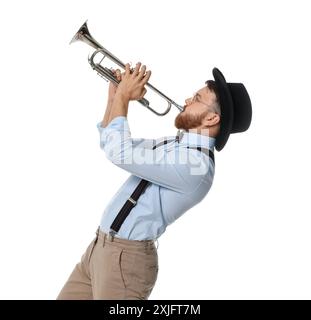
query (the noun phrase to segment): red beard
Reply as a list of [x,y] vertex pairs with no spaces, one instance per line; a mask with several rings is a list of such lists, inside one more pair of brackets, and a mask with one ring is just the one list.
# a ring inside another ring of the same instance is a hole
[[208,111],[206,111],[199,115],[194,115],[185,113],[185,111],[182,111],[175,119],[175,127],[178,129],[183,129],[187,131],[187,130],[192,129],[199,127],[202,123],[202,121],[206,116],[208,113]]

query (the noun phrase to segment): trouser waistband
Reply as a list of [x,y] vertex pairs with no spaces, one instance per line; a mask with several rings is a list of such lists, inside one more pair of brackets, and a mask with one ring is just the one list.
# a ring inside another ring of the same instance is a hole
[[131,240],[114,237],[104,232],[98,227],[96,231],[96,241],[100,241],[104,243],[106,242],[114,245],[122,247],[126,247],[130,249],[156,249],[154,240]]

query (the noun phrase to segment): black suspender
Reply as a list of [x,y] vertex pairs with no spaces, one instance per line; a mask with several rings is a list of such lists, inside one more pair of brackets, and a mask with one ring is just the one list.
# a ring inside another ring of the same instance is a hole
[[142,179],[130,197],[125,203],[114,220],[110,228],[110,234],[112,233],[114,234],[118,232],[122,225],[124,221],[127,217],[132,209],[136,204],[138,199],[140,196],[144,191],[149,183],[149,181]]
[[210,149],[198,147],[191,147],[187,146],[187,148],[196,149],[201,152],[205,153],[206,155],[210,157],[214,164],[215,166],[215,161],[214,154]]
[[[136,204],[141,194],[143,193],[150,182],[144,179],[142,179],[137,186],[134,191],[124,204],[111,225],[110,230],[110,235],[113,236],[119,231],[123,223],[129,214],[132,209]],[[213,152],[210,150],[206,148],[197,147],[193,147],[187,146],[187,148],[195,149],[208,155],[213,162],[214,163],[215,163],[214,156]],[[154,146],[153,149],[155,149],[160,146],[168,143],[171,140],[164,140],[164,141]]]

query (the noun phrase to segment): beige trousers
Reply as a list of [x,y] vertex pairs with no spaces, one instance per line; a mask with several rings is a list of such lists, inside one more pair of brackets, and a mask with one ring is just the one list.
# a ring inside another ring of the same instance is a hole
[[114,238],[110,239],[108,235],[104,233],[98,228],[95,239],[90,244],[87,248],[80,261],[75,267],[58,296],[56,300],[83,300],[100,299],[111,300],[118,299],[122,300],[127,299],[135,299],[144,300],[148,298],[156,282],[158,271],[158,259],[157,250],[153,240],[137,241]]

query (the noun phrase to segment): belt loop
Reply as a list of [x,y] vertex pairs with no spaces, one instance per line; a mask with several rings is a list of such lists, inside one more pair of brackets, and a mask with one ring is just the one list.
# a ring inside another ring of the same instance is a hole
[[105,235],[101,238],[103,238],[103,242],[102,246],[104,247],[105,246],[106,238],[106,234],[103,234]]
[[96,231],[96,234],[95,243],[97,243],[99,235],[100,226],[99,225]]
[[158,251],[159,243],[158,239],[156,239],[156,240],[156,244],[157,244],[156,248]]

